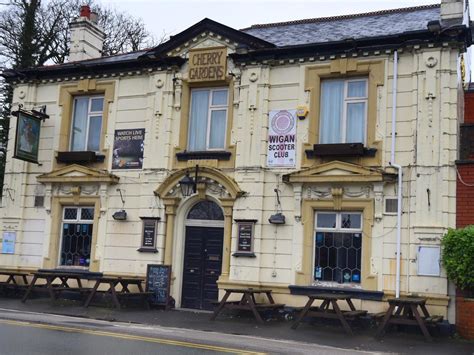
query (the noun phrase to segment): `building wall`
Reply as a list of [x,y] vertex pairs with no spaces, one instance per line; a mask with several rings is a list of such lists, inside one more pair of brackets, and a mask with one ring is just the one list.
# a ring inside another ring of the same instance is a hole
[[[250,64],[238,69],[229,60],[228,69],[240,75],[240,83],[232,82],[233,101],[229,106],[233,116],[229,145],[235,146],[235,166],[221,170],[236,182],[245,195],[234,202],[232,219],[257,219],[255,231],[254,259],[231,257],[228,284],[271,285],[281,292],[280,297],[288,303],[298,303],[297,298],[289,298],[287,287],[304,279],[307,267],[303,257],[311,248],[303,239],[306,221],[301,219],[299,201],[331,200],[330,190],[335,184],[321,183],[316,186],[282,183],[282,176],[302,168],[305,160],[305,143],[310,141],[310,118],[297,122],[297,160],[295,170],[266,168],[268,117],[269,110],[292,109],[299,105],[311,106],[311,98],[304,83],[307,68],[330,65],[335,60],[314,58],[270,65]],[[431,305],[439,306],[439,311],[445,314],[447,303],[447,283],[445,271],[439,277],[417,276],[417,254],[419,245],[437,245],[446,228],[456,226],[456,172],[454,162],[457,158],[458,108],[458,52],[450,48],[416,48],[400,52],[399,65],[395,161],[403,166],[403,192],[401,288],[402,294],[418,294],[432,297]],[[150,72],[130,73],[90,80],[113,82],[115,86],[114,97],[108,108],[108,124],[105,140],[110,171],[114,129],[146,128],[143,170],[111,172],[121,178],[118,184],[94,188],[85,184],[81,193],[101,200],[95,256],[97,269],[105,273],[145,275],[147,263],[160,263],[164,262],[167,218],[164,201],[153,193],[176,167],[175,154],[180,142],[183,104],[173,77],[186,80],[187,64],[176,74],[165,68]],[[45,81],[38,84],[16,84],[13,101],[26,107],[46,105],[50,118],[41,125],[40,166],[11,158],[14,135],[10,135],[2,210],[2,231],[15,230],[17,234],[15,255],[0,255],[0,265],[4,267],[37,268],[53,265],[57,255],[50,255],[50,242],[52,226],[50,200],[57,193],[72,197],[71,187],[67,183],[51,186],[38,183],[36,177],[53,171],[55,155],[59,149],[60,121],[64,119],[59,102],[60,86],[86,79],[75,78],[70,81]],[[384,212],[384,198],[397,196],[396,182],[344,183],[344,200],[372,199],[374,214],[369,237],[371,253],[368,268],[375,290],[393,294],[395,287],[396,216]],[[380,154],[381,164],[367,168],[379,168],[391,173],[396,172],[390,166],[393,53],[379,53],[356,59],[361,62],[375,60],[383,62],[383,79],[376,92],[375,136]],[[139,252],[143,216],[161,218],[158,229],[156,254]],[[281,226],[270,225],[267,220],[276,210],[275,187],[281,191],[281,207],[287,222]],[[112,214],[123,207],[128,211],[126,222],[114,221]],[[45,208],[34,208],[34,195],[46,195]],[[223,44],[216,39],[208,37],[196,45],[206,47]],[[236,250],[236,223],[232,228],[232,251]],[[176,230],[184,223],[177,217]],[[11,132],[15,131],[16,120],[12,119]],[[174,269],[177,274],[183,266],[177,264]],[[457,222],[466,220],[460,212]],[[118,188],[126,201],[123,206]]]

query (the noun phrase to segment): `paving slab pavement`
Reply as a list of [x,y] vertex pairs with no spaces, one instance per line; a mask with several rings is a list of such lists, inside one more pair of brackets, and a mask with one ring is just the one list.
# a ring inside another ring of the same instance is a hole
[[0,318],[8,318],[8,310],[14,310],[73,316],[77,317],[104,320],[112,322],[116,321],[148,325],[199,330],[203,331],[239,335],[246,335],[272,339],[287,340],[310,343],[348,349],[391,353],[410,354],[474,354],[474,342],[448,337],[439,337],[430,343],[425,341],[421,333],[389,332],[382,340],[374,339],[375,329],[359,328],[354,329],[355,335],[351,337],[346,335],[341,327],[306,323],[302,324],[295,330],[290,329],[291,321],[279,320],[267,320],[264,325],[259,325],[251,315],[237,315],[228,313],[221,315],[214,321],[209,320],[211,313],[202,311],[186,310],[172,310],[166,311],[159,309],[146,310],[139,308],[127,308],[119,310],[111,308],[95,306],[84,308],[80,302],[65,300],[53,302],[48,298],[39,298],[31,299],[23,304],[19,299],[0,297]]

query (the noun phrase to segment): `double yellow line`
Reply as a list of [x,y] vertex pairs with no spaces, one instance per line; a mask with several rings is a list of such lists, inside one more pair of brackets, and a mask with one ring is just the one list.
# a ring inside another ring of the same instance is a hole
[[111,337],[120,339],[140,341],[175,346],[193,348],[227,353],[253,355],[262,355],[266,353],[248,351],[223,347],[210,345],[186,342],[166,339],[148,337],[126,334],[87,329],[58,326],[21,321],[5,320],[0,320],[0,324],[4,324],[16,326],[30,327],[74,333],[86,334],[90,335]]

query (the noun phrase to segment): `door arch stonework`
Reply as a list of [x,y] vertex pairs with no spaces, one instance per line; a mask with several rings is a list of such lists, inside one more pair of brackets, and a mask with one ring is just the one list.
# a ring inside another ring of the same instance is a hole
[[[224,234],[222,260],[222,267],[219,282],[229,280],[231,248],[232,226],[232,217],[233,207],[236,199],[244,194],[244,193],[233,179],[220,171],[220,170],[208,167],[199,167],[199,179],[196,193],[188,197],[183,197],[180,190],[179,181],[188,173],[188,169],[179,170],[167,177],[159,187],[155,190],[155,194],[161,198],[165,207],[165,220],[166,226],[163,264],[172,266],[173,274],[179,275],[181,268],[177,259],[178,255],[183,253],[183,241],[184,227],[187,215],[192,206],[197,202],[201,200],[210,199],[218,203],[222,209],[224,217]],[[172,292],[179,300],[181,291],[180,280],[172,285]],[[172,277],[176,282],[176,276]]]

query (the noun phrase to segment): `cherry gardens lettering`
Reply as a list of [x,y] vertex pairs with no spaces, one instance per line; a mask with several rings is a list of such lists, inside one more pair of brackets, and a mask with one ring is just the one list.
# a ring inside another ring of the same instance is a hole
[[190,50],[189,53],[189,81],[193,82],[212,81],[225,80],[226,74],[227,57],[226,48],[204,48],[206,49]]

